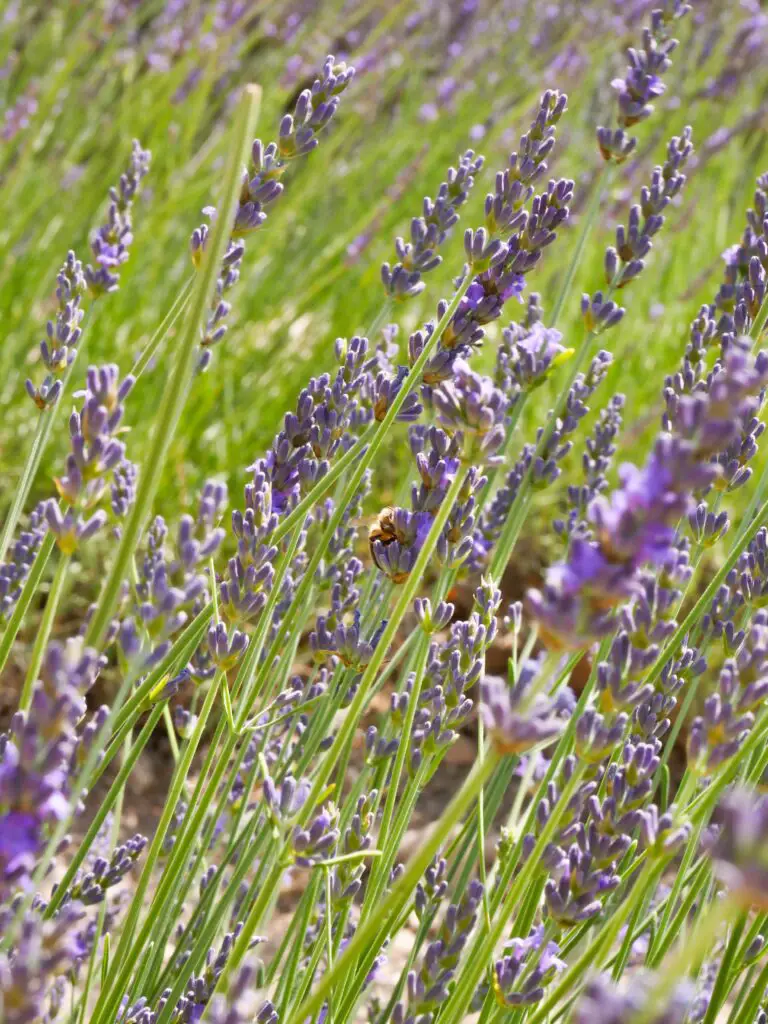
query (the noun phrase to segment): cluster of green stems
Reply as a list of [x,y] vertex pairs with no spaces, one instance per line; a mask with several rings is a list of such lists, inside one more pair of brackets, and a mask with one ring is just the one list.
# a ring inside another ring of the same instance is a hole
[[[485,862],[488,823],[495,820],[517,763],[499,752],[480,729],[477,761],[433,828],[392,883],[392,873],[418,797],[436,766],[430,758],[410,773],[408,742],[427,665],[430,635],[416,625],[403,640],[402,629],[434,558],[437,543],[466,478],[457,471],[405,584],[368,592],[362,606],[363,621],[388,620],[349,706],[341,710],[350,671],[339,664],[310,719],[295,772],[311,779],[310,795],[291,820],[265,827],[265,816],[248,810],[247,795],[231,814],[231,828],[215,873],[178,938],[174,934],[189,895],[207,866],[207,852],[248,750],[254,710],[267,708],[286,684],[316,593],[316,572],[327,548],[472,281],[466,274],[382,422],[371,426],[280,524],[272,541],[280,546],[272,589],[233,683],[220,670],[208,687],[191,735],[178,746],[167,798],[115,946],[104,937],[98,995],[89,1018],[92,1024],[113,1024],[123,1001],[171,990],[157,1024],[170,1024],[175,1004],[228,922],[244,883],[246,916],[216,990],[223,993],[274,909],[284,873],[292,866],[291,829],[306,825],[331,792],[342,793],[355,734],[373,696],[394,673],[415,680],[393,765],[367,766],[344,796],[338,827],[347,826],[359,795],[377,789],[380,848],[363,852],[369,862],[365,892],[350,940],[341,948],[350,905],[315,940],[306,966],[302,943],[322,886],[331,907],[329,860],[315,869],[288,931],[264,974],[284,1024],[305,1024],[327,1006],[329,1023],[351,1020],[376,956],[410,914],[414,889],[437,854],[449,847],[452,885],[458,892],[474,872],[485,884],[484,910],[471,937],[449,998],[439,1011],[439,1024],[460,1024],[505,937],[527,935],[537,915],[545,878],[541,856],[563,823],[571,799],[589,770],[582,764],[571,774],[528,856],[523,858],[523,837],[532,831],[537,805],[573,750],[576,722],[593,696],[602,645],[569,723],[551,751],[545,776],[534,788],[530,769],[524,774],[507,824],[513,847],[488,873]],[[687,773],[675,794],[676,813],[694,825],[670,894],[652,907],[650,900],[670,863],[647,852],[621,862],[621,884],[597,922],[575,927],[558,938],[568,967],[526,1018],[528,1024],[541,1024],[566,1016],[589,972],[602,967],[620,977],[636,938],[651,931],[648,962],[659,969],[654,998],[661,1002],[677,978],[698,963],[725,928],[728,936],[706,1024],[734,993],[740,1013],[757,1009],[755,992],[768,981],[768,968],[739,972],[740,957],[765,923],[763,914],[752,920],[730,901],[710,908],[711,868],[698,851],[697,840],[723,790],[738,778],[754,785],[768,766],[768,713],[761,714],[741,753],[703,787]],[[240,171],[258,111],[259,92],[246,89],[236,114],[218,217],[196,278],[184,288],[135,366],[137,376],[146,370],[171,326],[184,319],[138,489],[84,640],[96,648],[102,646],[149,515],[191,386],[201,323],[208,310],[237,201]],[[125,664],[122,683],[71,792],[88,791],[117,759],[119,768],[45,913],[53,916],[110,812],[117,838],[126,783],[167,707],[161,695],[164,682],[186,664],[219,612],[214,598],[184,629],[160,664],[141,680],[138,667]],[[573,384],[593,350],[595,333],[587,331],[571,363],[494,552],[488,578],[498,586],[532,503],[534,457],[544,451]],[[761,479],[724,562],[678,626],[645,676],[652,683],[679,649],[768,514],[768,472]],[[332,492],[335,507],[309,559],[290,608],[271,640],[269,626],[308,511]],[[61,555],[25,681],[21,706],[27,709],[67,576],[68,558]],[[13,616],[0,640],[0,669],[4,665],[53,550],[50,534],[41,548]],[[7,548],[54,421],[53,412],[42,417],[15,504],[0,541]],[[609,171],[601,172],[555,307],[555,320],[566,302],[588,233],[596,219]],[[33,880],[32,893],[42,882],[76,810],[74,797],[67,817],[56,826]],[[429,933],[431,917],[421,922],[411,954],[389,1003],[390,1012]],[[95,943],[75,1019],[84,1021],[97,975]],[[457,572],[443,566],[432,585],[432,606],[447,597]],[[481,1024],[495,1024],[510,1013],[496,1004],[491,989],[481,1012]],[[661,775],[664,805],[670,805],[668,759],[677,734],[674,729],[665,743]],[[265,773],[264,760],[254,759],[243,782],[249,795]],[[189,806],[168,853],[166,841],[181,801]],[[579,653],[555,672],[555,686],[567,682]],[[192,766],[212,723],[213,732],[194,782]],[[167,944],[192,952],[178,969]],[[752,330],[759,337],[768,314],[764,305]],[[17,931],[12,924],[0,942],[10,947]],[[336,728],[329,748],[318,753],[331,725]],[[278,712],[261,730],[266,734],[282,720]],[[30,903],[31,894],[17,909],[16,926]],[[479,499],[482,508],[494,479]]]

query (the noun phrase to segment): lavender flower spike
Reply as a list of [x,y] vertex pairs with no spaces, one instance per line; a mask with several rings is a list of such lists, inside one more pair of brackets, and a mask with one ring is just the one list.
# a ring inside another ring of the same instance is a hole
[[499,453],[505,439],[505,417],[507,409],[507,401],[503,393],[494,386],[490,378],[484,377],[474,372],[465,360],[459,358],[454,365],[454,379],[441,385],[432,395],[439,422],[444,428],[455,435],[463,450],[463,459],[472,464],[498,465],[501,460]]
[[483,156],[476,156],[472,150],[467,150],[460,159],[457,168],[449,168],[445,181],[441,184],[434,200],[424,197],[422,217],[412,219],[409,243],[399,236],[394,243],[399,261],[392,266],[388,263],[382,264],[381,275],[384,288],[390,297],[401,300],[415,296],[424,289],[423,275],[436,268],[443,260],[437,251],[447,238],[449,232],[459,219],[458,210],[466,201],[474,184],[474,178],[483,166]]
[[[596,976],[589,982],[577,1003],[571,1019],[572,1024],[626,1024],[643,1011],[652,995],[653,976],[645,973],[638,973],[631,978],[629,988],[620,988],[606,975]],[[677,985],[664,1005],[658,1007],[657,1012],[643,1018],[650,1024],[683,1024],[689,1019],[688,1014],[694,998],[695,988],[687,979]]]
[[736,899],[748,906],[756,906],[763,910],[768,909],[768,796],[758,796],[743,788],[736,788],[729,792],[722,801],[715,815],[718,828],[709,852],[715,864],[715,871]]
[[551,641],[581,647],[613,628],[613,609],[640,591],[638,571],[645,563],[663,567],[678,558],[674,544],[678,519],[692,510],[694,492],[716,479],[720,469],[710,458],[737,434],[743,422],[753,415],[756,401],[768,378],[768,354],[762,353],[754,360],[744,352],[733,347],[711,376],[708,393],[703,389],[680,399],[679,434],[660,434],[652,453],[642,470],[627,463],[621,470],[622,485],[609,500],[600,496],[591,505],[590,518],[595,527],[596,542],[574,538],[567,562],[550,569],[544,590],[529,591],[529,604]]
[[44,410],[55,403],[62,390],[61,377],[74,360],[78,343],[82,333],[81,325],[84,314],[81,304],[82,296],[87,285],[81,262],[76,259],[74,251],[70,251],[57,277],[56,295],[58,307],[54,320],[49,320],[46,326],[47,338],[40,343],[41,360],[49,373],[40,387],[35,387],[31,380],[26,380],[26,390],[39,409]]
[[671,56],[679,41],[670,37],[669,28],[670,24],[686,15],[692,9],[689,4],[676,0],[652,11],[650,23],[642,32],[642,48],[638,49],[632,47],[628,49],[629,64],[624,78],[615,78],[611,84],[617,93],[617,119],[619,127],[615,130],[605,127],[597,127],[597,138],[599,149],[604,160],[620,163],[626,160],[636,147],[637,141],[624,130],[650,117],[654,109],[653,101],[662,95],[666,88],[661,76],[672,65]]
[[516,682],[510,686],[500,677],[486,676],[480,686],[481,698],[480,711],[487,730],[493,742],[503,754],[519,754],[556,738],[565,726],[565,716],[572,705],[568,691],[553,698],[544,693],[539,675],[541,666],[537,661],[529,661],[522,669]]
[[152,153],[143,149],[138,141],[134,139],[131,157],[127,170],[120,178],[118,186],[110,189],[110,203],[105,223],[91,237],[91,246],[96,266],[86,265],[85,277],[89,291],[93,297],[117,290],[119,285],[118,268],[129,259],[129,247],[133,240],[133,228],[131,209],[142,179],[148,172]]

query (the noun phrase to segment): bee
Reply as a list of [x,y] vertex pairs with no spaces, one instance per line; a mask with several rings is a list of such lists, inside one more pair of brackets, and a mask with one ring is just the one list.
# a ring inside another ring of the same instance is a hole
[[[393,507],[387,506],[380,511],[369,528],[368,536],[369,548],[373,562],[382,569],[376,558],[374,542],[378,542],[382,545],[386,546],[398,540],[394,519],[397,510]],[[408,573],[399,573],[392,577],[394,583],[403,583],[407,578]]]
[[370,545],[377,540],[386,545],[396,539],[396,532],[394,522],[395,508],[388,506],[380,511],[371,525],[369,529],[368,539]]

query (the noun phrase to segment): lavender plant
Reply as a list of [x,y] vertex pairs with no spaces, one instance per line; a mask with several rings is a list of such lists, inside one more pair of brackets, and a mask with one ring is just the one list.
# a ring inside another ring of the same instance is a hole
[[[398,263],[369,266],[380,292],[372,331],[319,340],[323,369],[292,367],[296,394],[262,451],[231,447],[239,488],[229,513],[228,465],[163,509],[157,499],[200,398],[228,372],[229,345],[215,371],[202,376],[245,288],[244,237],[262,228],[263,267],[284,235],[283,272],[300,279],[307,253],[291,202],[330,185],[312,157],[278,207],[284,171],[315,149],[332,122],[342,137],[356,115],[354,68],[329,56],[309,88],[295,91],[274,142],[252,141],[262,91],[251,85],[239,94],[210,223],[192,233],[194,279],[182,287],[130,372],[121,349],[81,372],[87,302],[108,302],[133,241],[133,206],[150,157],[138,144],[91,244],[94,263],[83,268],[72,251],[59,273],[54,312],[39,353],[48,375],[25,386],[42,419],[2,534],[0,664],[19,695],[0,740],[0,1020],[104,1024],[305,1024],[309,1021],[421,1024],[576,1021],[762,1021],[768,998],[766,808],[768,661],[766,470],[759,473],[768,355],[761,347],[768,310],[768,199],[761,175],[740,243],[726,251],[722,282],[651,383],[662,400],[651,439],[622,369],[638,285],[677,247],[671,227],[701,168],[689,126],[670,138],[656,167],[644,126],[671,79],[672,25],[700,14],[673,0],[652,10],[624,77],[617,81],[617,127],[595,129],[605,166],[631,168],[638,197],[593,264],[583,257],[610,179],[602,172],[585,210],[577,178],[548,176],[569,131],[569,99],[546,88],[477,211],[471,193],[485,160],[468,148],[396,248]],[[247,34],[269,37],[263,13],[243,3],[187,12],[171,4],[148,67],[178,73],[173,92],[181,106],[196,95],[189,38],[227,36],[227,66],[203,72],[224,83]],[[374,70],[401,29],[358,12]],[[477,27],[491,12],[445,11],[454,61]],[[162,743],[167,751],[158,806],[146,806],[135,788]],[[460,210],[469,222],[452,279],[440,277]],[[70,382],[85,380],[61,439],[51,429]],[[533,536],[538,561],[513,596],[505,590]],[[36,480],[48,440],[60,441],[56,475]],[[166,385],[149,424],[140,413],[158,371]],[[422,809],[446,779],[451,790],[425,827]],[[574,209],[584,218],[570,260],[566,251]],[[114,5],[109,24],[130,22],[130,5]],[[254,416],[266,408],[266,388],[251,392]],[[544,13],[540,39],[564,24]],[[570,304],[570,282],[579,277],[586,293]],[[457,82],[439,92],[446,105],[463,90]],[[335,175],[346,173],[328,135]]]

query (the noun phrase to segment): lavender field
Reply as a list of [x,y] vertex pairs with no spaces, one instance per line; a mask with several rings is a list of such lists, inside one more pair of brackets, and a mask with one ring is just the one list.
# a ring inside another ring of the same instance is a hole
[[768,9],[758,0],[98,0],[7,1],[0,13],[0,294],[0,1023],[102,1024],[766,1024],[768,1017],[768,478],[764,416],[768,371]]

